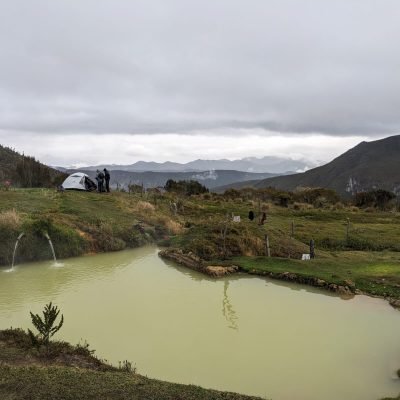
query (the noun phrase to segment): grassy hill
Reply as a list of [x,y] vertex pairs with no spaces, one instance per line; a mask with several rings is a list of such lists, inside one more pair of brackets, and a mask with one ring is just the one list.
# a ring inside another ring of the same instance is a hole
[[51,187],[59,185],[64,180],[66,176],[65,174],[49,167],[37,161],[32,157],[22,155],[11,149],[0,145],[0,186],[8,186],[7,181],[13,186],[18,187]]
[[343,195],[350,195],[358,192],[379,189],[383,189],[391,191],[395,193],[400,193],[400,135],[398,135],[375,141],[369,142],[362,142],[329,163],[320,167],[315,168],[303,173],[266,179],[255,184],[256,188],[274,187],[278,189],[287,190],[294,190],[298,187],[323,187],[332,189]]

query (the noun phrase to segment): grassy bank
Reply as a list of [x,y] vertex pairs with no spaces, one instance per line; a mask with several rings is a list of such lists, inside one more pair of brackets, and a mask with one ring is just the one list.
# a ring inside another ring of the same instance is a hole
[[146,243],[155,241],[167,235],[175,232],[175,226],[171,219],[163,212],[155,212],[155,207],[148,202],[121,193],[103,194],[79,192],[78,191],[61,193],[53,190],[41,189],[26,189],[0,192],[0,264],[5,265],[11,264],[15,240],[21,232],[26,233],[19,245],[17,256],[17,262],[48,259],[51,255],[47,241],[44,236],[45,232],[49,234],[56,250],[57,257],[62,258],[93,252],[103,252],[121,250],[128,247],[137,247]]
[[308,261],[261,257],[236,257],[232,261],[240,267],[243,271],[255,274],[265,275],[270,273],[275,274],[281,274],[287,272],[292,273],[305,280],[308,278],[317,278],[331,284],[343,286],[350,286],[353,292],[356,289],[369,294],[386,297],[400,298],[400,253],[391,252],[387,251],[383,252],[345,252],[341,251],[329,256]]
[[[43,232],[48,232],[53,241],[57,256],[61,258],[89,253],[119,250],[152,242],[193,252],[209,263],[233,262],[239,264],[242,269],[254,273],[279,272],[291,272],[305,276],[313,276],[333,284],[343,285],[350,281],[353,290],[357,289],[370,294],[400,298],[400,276],[397,269],[400,264],[400,213],[347,206],[340,203],[316,208],[308,204],[291,204],[287,207],[280,207],[273,199],[255,200],[245,194],[238,198],[213,194],[186,197],[169,194],[154,193],[142,195],[116,192],[109,194],[76,192],[59,192],[43,189],[0,191],[0,265],[10,265],[15,241],[20,232],[25,233],[17,253],[17,262],[51,258],[51,253]],[[300,262],[301,254],[309,252],[309,242],[312,238],[315,242],[316,259],[308,262]],[[266,212],[267,218],[265,225],[259,225],[257,218],[251,222],[247,216],[250,210],[256,213]],[[268,235],[272,258],[266,259],[266,235]],[[232,222],[232,215],[241,216],[241,223]]]
[[186,399],[223,400],[254,400],[258,398],[237,394],[204,389],[197,386],[175,384],[147,378],[132,371],[126,363],[119,367],[113,367],[95,357],[86,346],[72,346],[64,342],[55,342],[51,343],[49,350],[38,350],[30,345],[29,337],[21,330],[0,331],[0,399],[5,400],[12,400],[16,399],[27,400],[86,400],[91,399],[136,400],[163,399],[167,400]]

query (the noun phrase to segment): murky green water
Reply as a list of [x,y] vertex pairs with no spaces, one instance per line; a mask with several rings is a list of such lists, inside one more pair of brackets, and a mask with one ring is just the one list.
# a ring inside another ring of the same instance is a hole
[[156,248],[148,247],[135,250],[65,260],[62,267],[54,267],[50,261],[17,266],[15,272],[7,273],[0,269],[0,329],[11,327],[30,327],[29,311],[40,312],[44,304],[51,301],[60,306],[65,317],[65,325],[56,337],[75,343],[86,340],[99,356],[115,363],[125,359],[133,361],[141,374],[170,381],[198,384],[206,387],[258,395],[276,400],[304,400],[323,399],[372,400],[400,393],[400,380],[396,379],[395,370],[400,367],[400,312],[393,309],[384,301],[361,295],[347,301],[307,287],[245,276],[214,280],[186,269],[169,264],[158,258]]

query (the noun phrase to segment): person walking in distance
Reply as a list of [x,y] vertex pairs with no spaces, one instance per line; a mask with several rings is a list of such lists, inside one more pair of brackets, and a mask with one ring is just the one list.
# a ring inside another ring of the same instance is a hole
[[107,192],[110,192],[109,184],[110,178],[110,174],[109,172],[105,167],[103,171],[104,171],[105,183],[105,188]]

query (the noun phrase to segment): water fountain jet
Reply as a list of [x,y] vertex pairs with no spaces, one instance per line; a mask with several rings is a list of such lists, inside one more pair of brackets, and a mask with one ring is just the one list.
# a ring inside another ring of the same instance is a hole
[[25,235],[22,231],[18,237],[15,244],[12,260],[11,270],[13,270],[14,267],[15,257],[18,246],[20,239]]
[[55,263],[57,263],[57,261],[54,248],[53,244],[50,238],[50,237],[46,231],[44,234],[44,235],[48,241],[52,252],[53,258]]

